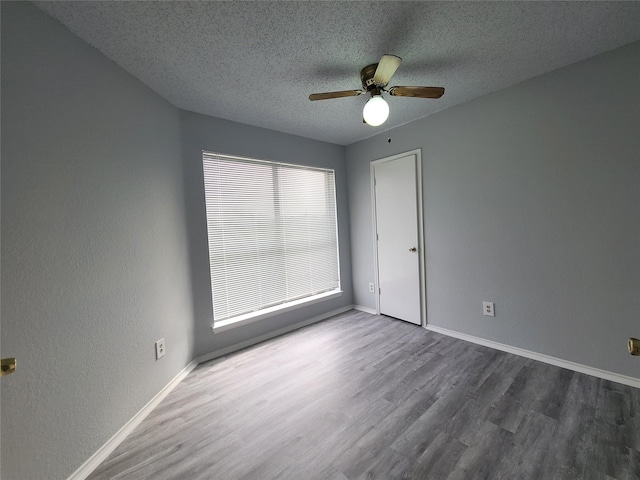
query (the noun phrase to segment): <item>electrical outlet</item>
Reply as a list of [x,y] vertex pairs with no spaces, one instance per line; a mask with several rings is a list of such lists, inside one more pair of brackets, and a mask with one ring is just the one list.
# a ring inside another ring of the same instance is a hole
[[374,283],[369,283],[369,291],[370,293],[374,293],[375,289],[375,287]]
[[156,359],[159,359],[165,355],[165,340],[166,339],[162,338],[155,343],[156,355]]
[[495,307],[493,302],[483,302],[483,315],[488,316],[494,317],[495,315]]

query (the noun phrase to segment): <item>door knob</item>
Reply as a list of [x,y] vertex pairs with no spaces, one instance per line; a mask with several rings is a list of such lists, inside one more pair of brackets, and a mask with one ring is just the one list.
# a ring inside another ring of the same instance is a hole
[[417,248],[416,247],[413,247],[409,248],[409,251],[412,252],[416,252],[417,250]]
[[0,377],[8,375],[15,372],[16,366],[16,358],[4,358],[0,360]]

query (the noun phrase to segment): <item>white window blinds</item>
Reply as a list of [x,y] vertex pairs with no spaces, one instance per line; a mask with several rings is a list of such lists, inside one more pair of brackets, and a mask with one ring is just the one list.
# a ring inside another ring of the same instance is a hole
[[204,152],[203,163],[214,323],[304,298],[339,289],[339,274],[334,171],[330,170],[219,155]]

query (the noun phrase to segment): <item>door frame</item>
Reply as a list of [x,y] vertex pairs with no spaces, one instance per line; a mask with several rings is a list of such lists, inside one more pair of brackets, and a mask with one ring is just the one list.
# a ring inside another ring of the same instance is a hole
[[372,216],[372,222],[374,253],[374,267],[376,314],[380,316],[380,289],[378,261],[378,241],[376,204],[375,183],[375,166],[384,163],[393,161],[406,156],[416,155],[416,183],[417,221],[419,264],[420,298],[420,309],[421,325],[426,328],[427,322],[426,287],[426,268],[425,259],[423,214],[422,175],[422,167],[421,148],[374,160],[370,162],[370,173]]

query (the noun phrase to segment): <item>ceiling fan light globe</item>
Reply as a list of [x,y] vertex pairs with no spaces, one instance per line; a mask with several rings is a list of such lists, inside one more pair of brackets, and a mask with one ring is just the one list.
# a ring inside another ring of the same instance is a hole
[[365,105],[363,111],[363,117],[366,123],[372,126],[378,126],[383,124],[387,119],[389,115],[389,104],[380,96],[375,94]]

